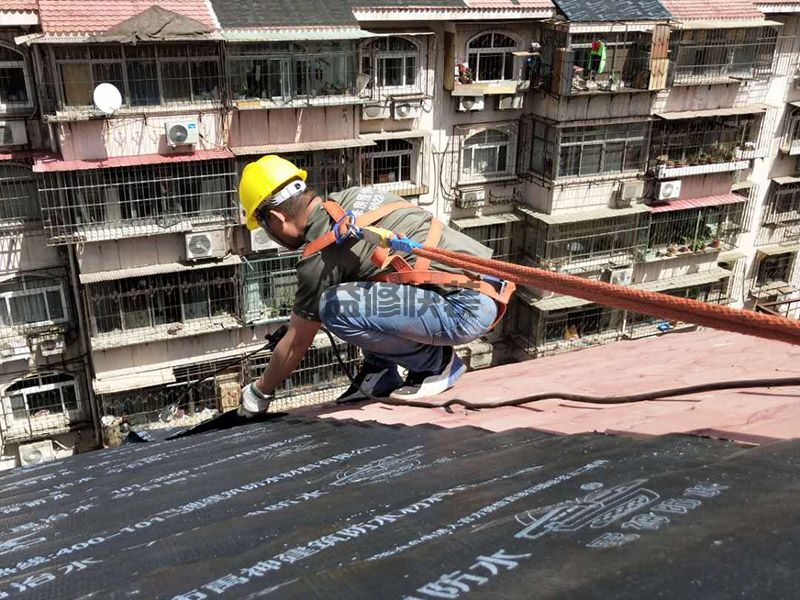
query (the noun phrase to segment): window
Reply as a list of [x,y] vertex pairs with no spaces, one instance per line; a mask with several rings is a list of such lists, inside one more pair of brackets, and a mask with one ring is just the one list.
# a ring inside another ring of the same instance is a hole
[[145,106],[176,102],[194,102],[217,101],[221,96],[221,80],[217,45],[152,45],[123,46],[59,47],[55,49],[55,58],[61,83],[64,105],[69,106],[91,106],[93,89],[101,83],[111,83],[120,90],[125,104],[129,106]]
[[0,223],[17,222],[27,220],[38,219],[40,215],[36,181],[31,169],[29,166],[10,163],[0,164]]
[[28,84],[28,79],[23,54],[4,46],[0,46],[0,108],[12,106],[28,106],[32,104]]
[[778,282],[789,282],[794,261],[796,254],[789,252],[784,253],[765,257],[760,263],[756,282],[757,286],[761,286]]
[[476,82],[486,81],[509,80],[513,79],[514,61],[513,52],[517,50],[517,43],[510,37],[501,33],[492,32],[479,35],[468,43],[467,57],[469,66]]
[[514,141],[511,134],[497,129],[487,129],[467,137],[463,144],[461,174],[463,179],[479,179],[510,175],[514,174],[513,157]]
[[6,393],[10,401],[13,420],[27,420],[31,417],[36,417],[73,412],[79,411],[78,403],[80,395],[73,376],[65,373],[59,373],[28,378],[16,382],[7,388]]
[[564,128],[560,135],[558,177],[578,176],[631,171],[639,171],[644,168],[645,154],[645,143],[648,123],[623,123],[598,127],[576,127]]
[[228,267],[190,272],[176,273],[93,284],[89,289],[91,317],[93,334],[99,334],[155,327],[172,323],[183,323],[196,319],[236,315],[236,276]]
[[246,323],[255,323],[267,321],[271,319],[288,318],[295,300],[297,285],[296,264],[300,255],[295,254],[261,259],[250,259],[243,267],[243,280],[245,313]]
[[385,37],[366,43],[362,48],[362,71],[371,76],[370,86],[375,85],[379,87],[410,87],[416,85],[417,73],[418,47],[412,41],[399,37]]
[[40,325],[63,322],[67,319],[65,308],[66,304],[63,287],[60,281],[49,277],[43,278],[24,277],[18,280],[0,285],[0,324],[6,327],[33,325]]
[[414,144],[406,140],[398,139],[378,140],[376,147],[370,149],[366,154],[366,161],[365,184],[370,185],[412,181],[412,166],[414,151]]

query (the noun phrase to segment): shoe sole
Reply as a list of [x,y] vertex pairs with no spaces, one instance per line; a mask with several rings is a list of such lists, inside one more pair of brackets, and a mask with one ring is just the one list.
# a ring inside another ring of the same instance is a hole
[[[456,382],[463,374],[466,370],[466,366],[459,360],[459,366],[455,370],[451,370],[447,375],[443,374],[438,376],[433,376],[426,378],[425,383],[419,388],[401,388],[390,395],[390,399],[397,400],[413,400],[437,395],[449,389],[454,386]],[[413,393],[403,393],[404,389],[417,390]]]

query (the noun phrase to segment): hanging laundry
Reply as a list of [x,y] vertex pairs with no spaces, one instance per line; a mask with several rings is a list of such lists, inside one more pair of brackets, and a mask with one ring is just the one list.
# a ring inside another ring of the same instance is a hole
[[600,75],[605,71],[607,51],[605,42],[601,40],[593,40],[591,47],[589,65],[589,70]]

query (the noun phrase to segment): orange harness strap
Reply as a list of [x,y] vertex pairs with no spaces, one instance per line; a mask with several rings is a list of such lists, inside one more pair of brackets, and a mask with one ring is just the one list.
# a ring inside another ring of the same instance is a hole
[[[500,289],[478,276],[432,270],[430,258],[417,257],[413,267],[402,257],[396,254],[390,254],[390,249],[379,247],[372,252],[371,261],[378,269],[385,270],[391,267],[394,271],[379,274],[369,279],[376,281],[419,286],[426,285],[435,285],[473,290],[487,296],[496,302],[499,309],[492,328],[501,320],[516,286],[511,282],[505,282]],[[396,210],[415,206],[406,202],[393,202],[363,214],[356,219],[356,226],[363,227],[376,223]],[[336,239],[335,231],[330,231],[319,238],[308,243],[302,254],[305,257],[320,251],[334,243]],[[429,247],[436,247],[442,238],[443,224],[437,219],[433,218],[424,244]],[[345,216],[346,212],[337,202],[327,201],[322,206],[337,223]]]

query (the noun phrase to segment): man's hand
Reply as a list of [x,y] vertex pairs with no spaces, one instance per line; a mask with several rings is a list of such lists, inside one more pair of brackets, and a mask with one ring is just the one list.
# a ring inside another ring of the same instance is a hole
[[258,389],[256,381],[242,388],[240,403],[238,414],[245,417],[251,417],[258,413],[266,412],[271,402],[274,398],[274,394],[265,394]]
[[[264,372],[257,381],[242,389],[242,409],[250,413],[264,412],[273,398],[274,391],[294,370],[305,355],[321,325],[319,322],[308,320],[292,313],[287,333],[277,345]],[[257,409],[252,411],[248,406]],[[246,407],[245,400],[249,403]],[[264,405],[264,408],[256,408]]]

